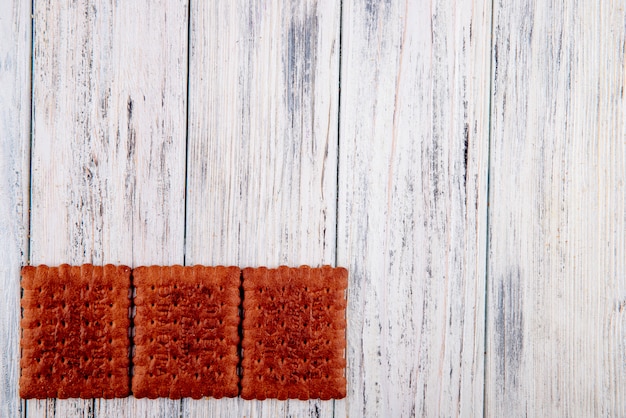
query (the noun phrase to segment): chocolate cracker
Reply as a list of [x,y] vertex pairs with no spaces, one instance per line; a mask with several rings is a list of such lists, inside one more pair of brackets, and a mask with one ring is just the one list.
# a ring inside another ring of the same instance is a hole
[[302,400],[319,398],[324,400],[343,398],[346,394],[345,365],[344,351],[346,346],[345,333],[345,290],[347,286],[347,270],[343,268],[332,268],[328,266],[317,268],[302,267],[298,268],[281,267],[277,269],[257,268],[243,269],[244,307],[241,396],[245,399],[258,399],[275,398],[280,399],[297,398]]
[[126,266],[93,266],[89,264],[74,267],[64,264],[58,267],[38,266],[27,266],[22,269],[22,280],[23,296],[21,302],[23,310],[21,347],[22,351],[19,391],[22,398],[111,398],[129,396],[129,301],[130,268]]
[[136,292],[135,336],[134,373],[132,380],[132,390],[135,397],[142,398],[168,397],[174,399],[189,397],[197,399],[206,396],[218,398],[238,396],[238,381],[237,370],[238,360],[237,348],[239,341],[240,269],[236,267],[175,266],[171,267],[152,266],[133,269],[133,279]]

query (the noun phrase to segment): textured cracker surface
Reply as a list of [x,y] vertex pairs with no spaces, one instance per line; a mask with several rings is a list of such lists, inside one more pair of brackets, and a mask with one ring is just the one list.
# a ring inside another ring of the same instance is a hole
[[62,265],[58,267],[38,266],[27,266],[22,269],[22,280],[23,296],[21,302],[23,310],[21,347],[22,351],[20,384],[20,397],[25,398],[109,398],[129,396],[129,346],[128,327],[130,267],[107,265],[101,268],[87,264],[82,266]]
[[346,388],[344,350],[346,346],[345,335],[345,290],[347,286],[347,269],[330,267],[314,268],[303,266],[299,268],[281,267],[277,269],[257,268],[247,268],[243,270],[244,303],[243,338],[243,371],[241,396],[245,399],[287,398],[310,399],[345,398]]
[[239,342],[240,269],[235,267],[174,266],[170,267],[152,266],[133,269],[133,279],[136,292],[135,336],[134,373],[132,380],[132,390],[135,397],[142,398],[168,397],[174,399],[185,397],[200,398],[208,395],[217,398],[238,396],[237,366],[239,361],[237,350]]

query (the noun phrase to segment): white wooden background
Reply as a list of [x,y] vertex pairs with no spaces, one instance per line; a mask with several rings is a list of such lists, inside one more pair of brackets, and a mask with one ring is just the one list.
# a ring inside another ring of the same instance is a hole
[[[0,2],[0,417],[143,417],[418,416],[559,417],[626,416],[626,56],[626,4],[622,1],[448,0],[244,0],[234,1],[158,0],[154,1],[64,0],[55,2],[4,0]],[[73,263],[277,265],[341,265],[349,268],[347,399],[337,401],[149,400],[72,400],[20,401],[18,397],[20,266],[29,263]]]

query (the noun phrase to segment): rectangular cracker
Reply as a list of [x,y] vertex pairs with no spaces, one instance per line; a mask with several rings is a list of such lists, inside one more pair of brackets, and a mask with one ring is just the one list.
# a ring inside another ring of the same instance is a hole
[[133,269],[133,280],[136,292],[135,336],[134,373],[132,379],[132,390],[135,397],[144,398],[168,397],[174,399],[189,397],[197,399],[206,396],[218,398],[238,396],[238,384],[237,367],[239,360],[237,349],[239,343],[240,269],[236,267],[174,266],[170,267],[152,266]]
[[294,268],[282,266],[277,269],[257,268],[247,268],[243,270],[244,303],[241,397],[245,399],[255,399],[262,400],[268,398],[305,400],[318,398],[323,400],[344,398],[346,394],[346,388],[344,351],[346,346],[345,333],[345,311],[346,307],[345,292],[348,274],[346,269],[327,266],[316,268],[305,266]]
[[21,346],[22,350],[19,390],[21,398],[111,398],[129,396],[129,301],[130,268],[126,266],[93,266],[89,264],[74,267],[64,264],[58,267],[38,266],[27,266],[22,269],[22,280],[23,296],[20,304],[23,310]]

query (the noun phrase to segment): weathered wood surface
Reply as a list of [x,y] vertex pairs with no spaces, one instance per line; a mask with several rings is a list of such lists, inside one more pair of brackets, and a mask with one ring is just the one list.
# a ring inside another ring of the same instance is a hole
[[[622,416],[626,415],[625,264],[626,149],[624,96],[626,11],[620,2],[555,3],[488,1],[455,2],[331,0],[109,2],[102,0],[40,2],[28,3],[12,0],[0,5],[0,416],[60,417],[211,416]],[[148,400],[20,401],[17,396],[19,345],[19,267],[29,260],[34,264],[84,263],[269,265],[336,264],[350,268],[348,320],[348,398],[338,401]]]
[[624,100],[625,11],[623,2],[572,2],[496,1],[494,10],[493,85],[489,226],[489,283],[488,298],[486,406],[487,416],[626,416],[626,287],[625,216],[626,144],[625,140],[626,104]]
[[19,273],[21,266],[27,262],[28,253],[29,153],[31,112],[30,107],[31,21],[31,3],[18,0],[0,1],[0,417],[15,417],[24,414],[24,404],[18,397],[19,360],[20,285]]
[[[191,264],[225,264],[247,266],[312,265],[335,264],[336,194],[340,6],[335,0],[299,1],[191,2],[190,72],[186,263]],[[183,401],[183,416],[235,417],[333,416],[333,401],[244,401],[240,399],[221,400]]]
[[[35,2],[34,16],[33,103],[31,243],[31,263],[55,265],[62,263],[125,264],[129,266],[182,263],[184,259],[184,214],[188,9],[185,1],[133,2],[110,2],[105,0],[49,2]],[[138,400],[131,398],[117,400],[68,400],[28,401],[27,407],[28,416],[98,416],[125,417],[178,416],[181,402],[165,400]]]
[[338,234],[338,264],[347,266],[350,272],[348,311],[348,395],[342,416],[481,416],[483,399],[483,367],[487,160],[488,156],[489,48],[491,10],[486,3],[468,2],[454,6],[447,2],[370,2],[350,0],[343,3]]

